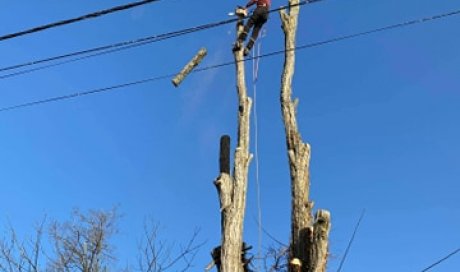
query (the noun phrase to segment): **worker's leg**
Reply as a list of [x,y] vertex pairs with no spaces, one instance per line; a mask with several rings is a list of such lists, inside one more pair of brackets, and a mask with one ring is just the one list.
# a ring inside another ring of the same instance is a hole
[[261,29],[268,19],[268,9],[264,7],[263,7],[256,9],[255,14],[257,11],[257,17],[259,19],[255,22],[254,29],[253,29],[251,37],[247,45],[245,51],[246,56],[252,48],[259,35]]
[[245,41],[249,32],[254,25],[257,21],[258,20],[258,16],[255,11],[250,18],[248,20],[242,31],[239,35],[237,40],[235,44],[234,43],[233,51],[237,51],[241,49],[244,45],[244,41]]
[[260,31],[262,28],[263,24],[256,24],[253,29],[251,37],[247,44],[246,48],[250,51],[252,48],[259,35]]
[[244,27],[243,32],[239,35],[238,39],[241,43],[245,41],[248,34],[250,30],[254,25],[256,21],[257,18],[253,18],[256,16],[252,15],[248,20],[245,26]]

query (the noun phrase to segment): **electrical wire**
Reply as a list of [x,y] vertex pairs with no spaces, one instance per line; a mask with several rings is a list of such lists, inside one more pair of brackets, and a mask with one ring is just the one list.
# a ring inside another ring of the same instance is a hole
[[[323,41],[303,45],[290,49],[276,51],[258,56],[260,58],[270,57],[282,54],[289,51],[298,51],[310,48],[317,47],[332,43],[355,38],[375,33],[421,23],[425,23],[429,21],[436,20],[460,14],[460,10],[450,12],[410,21],[403,23],[395,24],[371,30],[348,35],[341,36]],[[124,87],[133,86],[139,84],[160,80],[173,77],[176,74],[170,74],[132,82],[99,89],[61,96],[17,105],[8,107],[0,108],[0,112],[12,110],[60,100],[68,99],[90,94],[108,91]],[[227,62],[196,69],[191,73],[203,72],[235,64],[235,60]],[[243,62],[252,60],[256,57],[250,57],[239,61]]]
[[0,41],[11,39],[30,34],[61,26],[74,23],[81,21],[98,17],[112,13],[129,9],[154,2],[161,1],[159,0],[144,0],[123,5],[117,6],[107,9],[94,12],[88,14],[73,18],[59,21],[35,27],[25,30],[21,31],[0,36]]
[[0,112],[13,110],[21,108],[34,106],[47,103],[74,98],[78,97],[97,93],[106,92],[122,88],[129,87],[137,85],[169,78],[175,76],[175,74],[171,74],[169,75],[159,76],[131,82],[115,85],[108,87],[101,88],[89,90],[61,96],[53,97],[41,100],[34,101],[17,105],[1,108]]
[[[91,54],[85,57],[81,57],[66,61],[64,61],[40,67],[7,74],[0,76],[0,79],[4,79],[21,75],[53,67],[86,59],[111,53],[139,46],[141,46],[168,39],[177,37],[196,32],[209,29],[236,22],[239,18],[233,18],[217,22],[205,24],[194,27],[188,28],[167,33],[144,37],[132,40],[125,41],[78,51],[42,59],[25,62],[0,68],[0,72],[17,69],[20,68],[59,60],[82,55]],[[292,7],[308,4],[316,3],[325,0],[304,0],[295,5],[289,5],[270,10],[269,13],[278,11]],[[101,53],[95,53],[101,51]]]
[[[87,58],[106,54],[148,44],[164,40],[192,33],[203,30],[212,28],[230,23],[238,21],[236,18],[227,20],[215,23],[207,24],[171,32],[140,38],[138,39],[125,41],[98,47],[83,50],[64,54],[43,59],[36,60],[23,63],[0,68],[0,72],[16,69],[28,66],[35,65],[72,57],[94,53],[102,51],[102,53],[90,55],[86,57]],[[73,60],[75,61],[80,60],[85,58],[78,58]],[[58,63],[58,65],[63,64],[69,62],[61,62],[63,63]],[[46,68],[53,66],[45,66]]]
[[275,55],[281,54],[288,51],[296,51],[314,47],[316,47],[345,40],[356,38],[373,34],[380,32],[391,30],[393,29],[406,27],[412,25],[423,23],[448,17],[456,15],[460,15],[460,10],[454,11],[438,15],[427,17],[422,18],[401,23],[390,25],[383,27],[370,30],[342,36],[318,42],[307,44],[290,49],[277,51],[266,54],[260,57],[267,57]]
[[337,272],[340,272],[347,257],[352,244],[355,238],[356,234],[358,230],[362,220],[365,214],[365,210],[363,210],[355,226],[353,233],[349,242],[347,246],[344,254],[340,262]]
[[16,72],[5,74],[0,76],[0,80],[17,76],[30,73],[41,70],[47,69],[52,67],[59,66],[64,64],[71,63],[86,59],[92,58],[92,57],[104,55],[123,50],[129,48],[140,46],[148,43],[157,42],[170,38],[174,37],[176,36],[169,36],[167,37],[160,37],[157,39],[153,41],[148,41],[141,43],[133,44],[125,46],[126,47],[117,48],[92,54],[76,58],[46,65],[34,68],[23,70]]
[[425,272],[430,270],[434,267],[440,264],[456,254],[460,252],[460,248],[457,249],[450,253],[446,256],[432,264],[421,271],[421,272]]

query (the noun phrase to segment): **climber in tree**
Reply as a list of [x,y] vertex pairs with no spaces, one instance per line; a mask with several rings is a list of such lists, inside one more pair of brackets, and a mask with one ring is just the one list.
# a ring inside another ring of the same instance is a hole
[[251,37],[249,41],[244,49],[244,56],[247,56],[252,48],[255,42],[258,37],[260,31],[268,19],[269,15],[269,11],[271,3],[271,0],[251,0],[247,3],[246,8],[256,4],[257,6],[250,18],[248,20],[244,28],[243,32],[239,35],[238,39],[235,44],[233,50],[236,51],[240,50],[243,46],[249,31],[253,28]]

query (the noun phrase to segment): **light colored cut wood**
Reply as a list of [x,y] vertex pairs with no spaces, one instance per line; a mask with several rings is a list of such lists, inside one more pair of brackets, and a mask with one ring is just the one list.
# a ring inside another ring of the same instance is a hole
[[186,64],[182,70],[176,76],[172,81],[173,85],[177,88],[187,76],[194,68],[200,64],[203,59],[207,54],[207,49],[205,48],[201,48],[194,57],[190,60],[188,64]]

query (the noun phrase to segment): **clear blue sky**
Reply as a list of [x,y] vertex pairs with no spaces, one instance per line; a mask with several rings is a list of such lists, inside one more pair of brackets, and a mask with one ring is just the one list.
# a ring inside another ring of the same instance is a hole
[[[335,271],[361,211],[365,207],[367,213],[343,271],[418,271],[460,246],[460,128],[459,124],[460,110],[460,16],[444,19],[301,51],[297,55],[294,95],[300,99],[298,122],[304,139],[312,145],[312,197],[316,207],[330,210],[333,217],[329,270]],[[220,220],[217,194],[212,182],[218,173],[218,145],[221,134],[236,135],[236,97],[233,66],[219,69],[192,75],[176,90],[168,80],[85,97],[0,113],[0,216],[3,223],[8,219],[23,233],[30,232],[33,223],[45,214],[52,218],[65,219],[74,207],[104,209],[118,205],[123,217],[120,222],[120,232],[115,241],[120,265],[135,264],[134,252],[140,238],[144,219],[149,216],[160,222],[162,238],[171,241],[187,240],[196,226],[202,228],[200,239],[207,242],[196,259],[197,272],[209,262],[209,251],[220,242]],[[211,65],[232,60],[231,45],[234,39],[234,25],[225,26],[154,44],[0,81],[0,107],[176,72],[204,45],[210,53],[202,65]],[[226,14],[243,1],[164,0],[155,4],[11,40],[0,42],[1,67],[73,51],[180,29],[228,18]],[[283,57],[261,59],[257,101],[259,128],[259,154],[263,225],[273,236],[288,243],[290,206],[289,175],[279,101],[279,86]],[[460,9],[460,2],[452,0],[408,0],[402,1],[329,0],[301,8],[298,45]],[[43,1],[2,1],[0,35],[122,4],[128,1]],[[254,160],[251,166],[244,240],[257,245],[255,166]],[[282,49],[283,39],[278,15],[273,13],[266,27],[268,36],[261,41],[263,54]],[[432,271],[451,272],[460,268],[460,256],[455,256]],[[274,242],[264,235],[263,243],[266,247]],[[285,5],[287,1],[273,0],[273,6]]]

